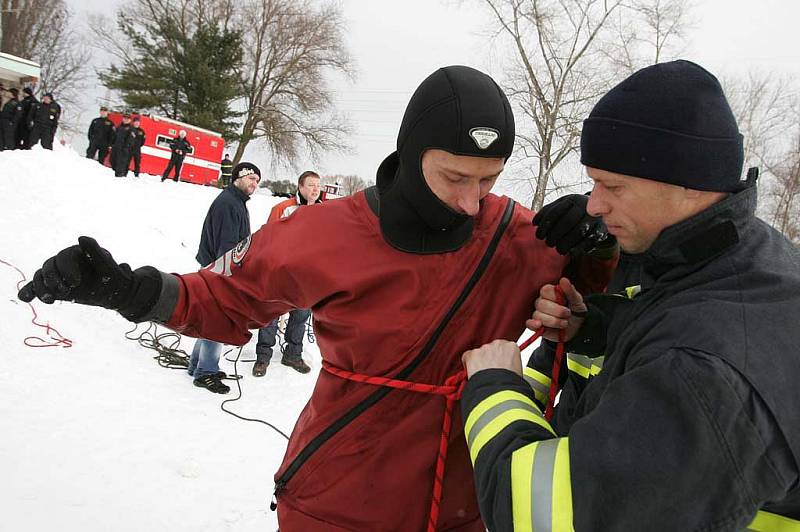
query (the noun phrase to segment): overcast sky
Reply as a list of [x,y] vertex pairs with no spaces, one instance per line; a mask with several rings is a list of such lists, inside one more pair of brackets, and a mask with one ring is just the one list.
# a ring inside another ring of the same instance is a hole
[[[345,0],[341,3],[347,24],[346,40],[358,72],[355,82],[336,80],[335,93],[339,110],[347,112],[354,126],[353,153],[348,155],[329,154],[316,164],[309,160],[297,168],[279,170],[275,178],[294,178],[302,169],[313,168],[323,174],[355,174],[372,179],[379,162],[394,149],[395,136],[406,104],[416,86],[428,75],[442,65],[464,64],[486,71],[500,81],[503,73],[497,71],[497,50],[485,35],[488,28],[485,12],[474,1],[438,0]],[[704,66],[719,77],[742,74],[753,68],[794,74],[800,79],[800,47],[797,41],[800,2],[789,0],[696,0],[692,16],[696,22],[684,56]],[[104,10],[112,15],[115,8],[124,3],[117,0],[66,0],[79,17],[85,20],[88,13]],[[105,91],[99,86],[88,92],[85,114],[88,123]],[[252,143],[245,155],[265,169],[269,167],[267,155]]]

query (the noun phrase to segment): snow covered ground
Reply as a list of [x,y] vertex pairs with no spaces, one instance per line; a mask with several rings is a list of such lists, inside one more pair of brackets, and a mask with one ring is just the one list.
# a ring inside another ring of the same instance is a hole
[[[30,308],[16,299],[18,272],[0,263],[0,358],[4,376],[0,391],[0,529],[4,531],[251,531],[276,530],[278,521],[268,507],[275,472],[285,451],[285,439],[263,425],[242,421],[219,410],[221,400],[235,396],[236,386],[228,396],[215,395],[192,385],[191,378],[182,371],[160,368],[152,358],[153,352],[123,338],[131,325],[114,312],[66,303],[34,304],[42,322],[48,322],[75,343],[70,347],[29,348],[22,343],[27,336],[43,336],[44,331],[32,325]],[[121,262],[129,262],[133,268],[148,264],[170,272],[193,272],[203,218],[218,189],[188,184],[159,181],[158,176],[115,178],[112,171],[58,144],[52,153],[37,147],[30,151],[0,152],[0,259],[16,266],[30,277],[46,258],[85,235],[93,236]],[[313,372],[303,376],[274,360],[264,379],[250,377],[251,363],[239,364],[244,398],[228,406],[241,415],[266,419],[288,434],[311,392],[321,364],[317,346],[306,344],[305,357]],[[276,199],[256,194],[248,204],[253,228],[261,227]],[[243,350],[242,358],[253,358],[255,339]],[[184,337],[180,347],[190,352],[194,339]],[[222,369],[233,374],[233,363],[222,362]]]

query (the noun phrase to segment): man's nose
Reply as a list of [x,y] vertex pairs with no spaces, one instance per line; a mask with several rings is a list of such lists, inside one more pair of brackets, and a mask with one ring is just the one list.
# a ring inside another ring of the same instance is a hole
[[466,187],[461,190],[457,200],[457,206],[466,214],[470,216],[474,216],[478,214],[480,206],[481,192],[479,183]]
[[600,217],[608,212],[608,207],[606,202],[602,198],[602,194],[599,190],[599,186],[595,185],[592,190],[586,208],[588,214],[595,217]]

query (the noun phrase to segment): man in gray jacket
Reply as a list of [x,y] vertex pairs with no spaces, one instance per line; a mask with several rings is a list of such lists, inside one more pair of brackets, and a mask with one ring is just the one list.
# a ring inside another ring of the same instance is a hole
[[[566,329],[567,353],[559,367],[562,395],[551,419],[542,416],[553,392],[554,344],[545,342],[523,371],[516,344],[499,340],[463,355],[469,378],[461,403],[483,516],[489,530],[731,530],[800,530],[800,326],[800,251],[756,216],[756,171],[741,181],[743,160],[742,137],[717,79],[694,63],[678,61],[643,68],[600,99],[582,128],[581,160],[595,184],[586,211],[602,218],[624,252],[608,294],[583,298],[565,278],[559,282],[564,304],[552,284],[542,288],[530,328],[547,327],[546,338],[557,341],[559,330]],[[542,210],[534,220],[542,237],[557,239],[566,221],[552,208]]]

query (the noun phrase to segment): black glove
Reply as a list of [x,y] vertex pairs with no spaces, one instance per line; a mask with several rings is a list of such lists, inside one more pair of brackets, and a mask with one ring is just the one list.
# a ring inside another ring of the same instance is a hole
[[554,248],[562,255],[568,254],[573,257],[594,252],[601,249],[606,250],[612,248],[616,245],[616,240],[613,236],[608,234],[606,226],[599,217],[591,217],[586,210],[589,196],[578,194],[571,194],[562,197],[542,207],[533,219],[533,224],[537,226],[536,237],[545,240],[547,245]]
[[161,291],[162,280],[160,272],[156,269],[148,266],[132,271],[128,264],[117,264],[109,252],[101,247],[92,237],[81,236],[78,245],[66,248],[44,262],[43,266],[34,275],[33,280],[24,286],[18,293],[18,298],[28,303],[37,297],[46,304],[51,304],[57,300],[64,300],[92,306],[98,306],[119,311],[125,318],[135,321],[144,316],[155,306]]

